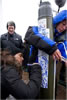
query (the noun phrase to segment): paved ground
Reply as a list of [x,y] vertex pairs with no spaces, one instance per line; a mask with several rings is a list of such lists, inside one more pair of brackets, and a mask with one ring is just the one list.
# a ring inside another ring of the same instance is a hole
[[58,84],[58,88],[57,93],[56,100],[67,100],[67,94],[66,96],[67,92],[66,87],[65,87],[62,85]]

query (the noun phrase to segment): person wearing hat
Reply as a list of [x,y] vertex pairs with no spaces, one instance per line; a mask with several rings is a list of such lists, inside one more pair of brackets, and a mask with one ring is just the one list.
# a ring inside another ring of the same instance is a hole
[[[63,10],[61,11],[53,18],[54,32],[54,40],[57,42],[58,46],[57,44],[59,51],[60,49],[61,54],[63,57],[63,58],[67,59],[67,52],[66,54],[67,49],[66,45],[67,47],[67,10]],[[63,46],[63,44],[64,44],[64,45]],[[66,47],[66,50],[65,49]]]
[[7,50],[1,50],[0,52],[1,60],[0,58],[1,64],[1,83],[0,81],[1,85],[0,83],[1,87],[1,99],[5,100],[3,99],[5,99],[10,95],[11,95],[16,99],[33,99],[37,98],[38,95],[40,90],[41,82],[41,66],[37,63],[35,63],[28,65],[29,79],[29,81],[26,85],[25,83],[21,78],[18,70],[18,66],[21,66],[24,60],[23,56],[20,54],[22,54],[21,51],[17,51],[17,48],[16,51],[16,55],[14,52],[12,55],[11,51]]
[[[54,31],[54,39],[57,43],[57,46],[61,53],[62,57],[62,61],[61,62],[57,62],[56,71],[56,76],[57,80],[56,78],[57,82],[56,83],[57,87],[56,87],[58,90],[58,83],[62,84],[61,85],[61,91],[65,90],[63,91],[65,92],[63,92],[65,97],[63,97],[61,95],[60,99],[62,97],[62,99],[66,99],[66,91],[65,93],[66,89],[67,88],[65,88],[67,83],[66,79],[67,65],[67,10],[64,10],[60,11],[56,16],[55,15],[53,19]],[[55,94],[58,95],[57,93]],[[55,91],[57,92],[57,90]]]
[[[60,12],[53,18],[54,33],[54,40],[48,39],[50,38],[45,37],[41,34],[40,34],[38,30],[38,26],[29,26],[29,27],[26,33],[25,37],[25,41],[30,45],[33,45],[30,47],[32,47],[31,51],[31,55],[29,59],[29,62],[37,61],[38,53],[38,49],[39,49],[45,52],[50,55],[52,55],[55,60],[56,57],[57,61],[61,61],[64,60],[65,60],[65,63],[63,64],[66,64],[67,62],[66,60],[67,58],[67,10],[64,10]],[[64,46],[62,42],[62,46],[61,43],[57,45],[57,42],[58,44],[61,39],[61,42],[64,41]],[[59,67],[61,66],[58,66],[59,70],[60,68]],[[62,59],[64,58],[65,58],[65,59]],[[57,70],[58,72],[58,69]],[[58,73],[57,74],[58,76]]]

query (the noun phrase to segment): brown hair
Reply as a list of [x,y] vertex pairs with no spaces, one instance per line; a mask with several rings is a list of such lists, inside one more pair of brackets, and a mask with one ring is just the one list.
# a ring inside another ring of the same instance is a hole
[[3,67],[8,67],[6,66],[11,65],[13,68],[14,66],[19,73],[21,79],[22,77],[22,66],[18,63],[13,55],[11,55],[11,54],[7,49],[2,51],[0,49],[0,59],[1,63],[0,61],[1,65],[3,65]]
[[15,57],[14,59],[14,55],[13,57],[8,50],[5,50],[1,51],[0,49],[0,57],[1,65],[14,65]]

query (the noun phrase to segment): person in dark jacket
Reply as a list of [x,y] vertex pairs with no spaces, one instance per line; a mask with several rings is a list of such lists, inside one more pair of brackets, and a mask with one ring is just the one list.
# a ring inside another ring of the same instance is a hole
[[10,42],[18,48],[22,49],[23,48],[23,44],[22,37],[18,34],[15,32],[16,25],[15,24],[13,21],[9,21],[8,23],[7,21],[7,28],[8,32],[2,35],[1,34],[2,46],[1,44],[2,48],[9,48],[10,44],[11,46]]
[[[41,67],[40,65],[36,63],[36,64],[34,63],[28,66],[29,70],[28,68],[29,74],[29,78],[30,82],[29,80],[28,84],[25,84],[23,80],[21,79],[18,71],[15,66],[16,66],[15,61],[15,60],[21,64],[22,60],[23,60],[22,57],[20,57],[16,55],[14,56],[10,54],[12,53],[7,53],[5,56],[5,53],[0,52],[1,60],[1,99],[6,99],[10,94],[17,99],[33,99],[37,98],[38,95],[40,90],[41,80]],[[16,53],[16,54],[20,52],[19,51],[17,52]],[[19,59],[17,58],[16,57],[16,56],[20,58]],[[7,58],[9,57],[10,59]]]
[[[22,42],[22,37],[18,34],[15,32],[15,28],[16,28],[15,22],[11,21],[7,22],[7,25],[6,25],[8,32],[2,35],[1,36],[1,47],[2,49],[6,48],[9,49],[13,49],[14,54],[15,52],[14,48],[15,49],[16,49],[20,51],[20,48],[22,50],[24,57],[25,61],[24,62],[24,66],[26,66],[28,58],[28,49],[27,45],[24,45],[23,40]],[[27,56],[25,56],[26,54]]]

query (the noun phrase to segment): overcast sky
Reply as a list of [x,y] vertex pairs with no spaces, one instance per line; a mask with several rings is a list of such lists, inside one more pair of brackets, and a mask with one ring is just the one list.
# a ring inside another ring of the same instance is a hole
[[[6,23],[11,20],[12,22],[13,20],[16,24],[16,32],[20,34],[21,36],[22,34],[22,39],[23,39],[27,30],[28,26],[38,25],[38,11],[40,0],[0,0],[0,34],[2,34],[6,32],[7,32],[6,27]],[[44,1],[49,1],[51,3],[52,7],[52,9],[57,11],[58,9],[57,5],[55,4],[55,0],[41,0]],[[65,6],[61,8],[61,10],[64,9],[66,9],[66,3]]]

